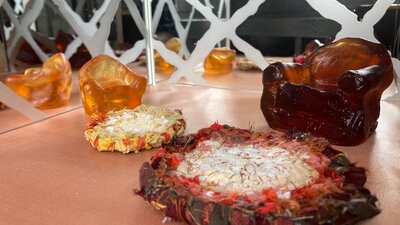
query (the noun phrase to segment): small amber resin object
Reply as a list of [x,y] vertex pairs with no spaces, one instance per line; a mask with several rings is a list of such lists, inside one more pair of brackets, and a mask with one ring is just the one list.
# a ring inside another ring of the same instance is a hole
[[141,99],[145,91],[147,83],[147,79],[146,78],[136,74],[120,62],[106,55],[99,55],[86,63],[79,71],[79,78],[81,98],[86,114],[92,116],[96,116],[104,114],[111,110],[132,109],[141,104]]
[[227,48],[214,48],[208,55],[205,60],[204,63],[205,74],[210,75],[214,75],[230,73],[233,69],[233,65],[235,61],[236,53],[235,51]]
[[59,53],[54,55],[45,61],[42,68],[30,68],[25,70],[24,74],[12,74],[7,76],[5,80],[5,84],[22,97],[39,109],[54,108],[63,105],[69,101],[72,86],[71,71],[71,65],[62,53]]
[[[154,57],[156,69],[156,72],[161,73],[167,74],[171,74],[175,69],[175,67],[162,58],[160,54],[156,51],[155,50]],[[170,39],[165,43],[165,47],[169,50],[174,52],[177,54],[178,54],[181,48],[181,44],[179,39],[175,37]]]
[[390,56],[383,45],[369,42],[361,39],[351,38],[345,38],[321,47],[315,51],[305,60],[304,64],[284,63],[274,63],[266,68],[263,75],[263,82],[264,88],[261,100],[261,109],[271,128],[281,130],[295,129],[305,132],[309,132],[316,136],[323,136],[333,144],[350,146],[360,144],[373,134],[377,126],[377,122],[380,112],[380,100],[382,92],[390,85],[393,79],[393,68]]

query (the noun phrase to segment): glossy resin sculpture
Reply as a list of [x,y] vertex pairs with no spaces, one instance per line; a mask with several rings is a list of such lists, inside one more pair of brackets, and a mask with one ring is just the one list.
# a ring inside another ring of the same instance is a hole
[[[72,68],[81,68],[84,64],[85,63],[91,59],[91,56],[87,48],[82,44],[77,48],[77,49],[75,53],[69,58],[70,63]],[[56,39],[55,40],[55,46],[58,52],[60,52],[65,53],[70,43],[73,42],[74,38],[72,35],[61,30],[60,30],[57,35]]]
[[132,109],[141,104],[141,99],[145,91],[147,83],[147,79],[146,78],[136,74],[123,64],[120,62],[106,55],[99,55],[88,62],[79,70],[79,80],[81,93],[81,97],[84,108],[87,115],[101,115],[106,113],[111,110]]
[[303,64],[285,63],[274,63],[266,68],[263,75],[263,82],[264,88],[261,100],[261,109],[267,121],[271,128],[281,130],[295,129],[305,132],[309,132],[316,136],[323,136],[333,144],[342,145],[356,145],[361,143],[373,134],[377,126],[377,121],[380,111],[380,98],[383,91],[389,86],[393,79],[393,68],[390,56],[383,45],[369,42],[361,39],[351,38],[345,38],[321,47],[312,53]]
[[216,75],[230,73],[233,69],[233,65],[235,61],[236,53],[235,51],[227,48],[214,48],[208,55],[205,60],[204,63],[205,74],[212,75]]
[[7,76],[5,80],[5,84],[12,89],[12,90],[38,108],[42,109],[53,108],[63,105],[69,101],[72,86],[71,71],[71,65],[62,53],[58,53],[46,60],[41,68],[30,68],[25,70],[24,74],[12,74]]

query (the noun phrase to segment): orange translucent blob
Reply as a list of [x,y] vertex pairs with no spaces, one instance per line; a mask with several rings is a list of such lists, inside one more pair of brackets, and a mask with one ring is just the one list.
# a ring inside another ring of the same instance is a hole
[[147,79],[146,78],[136,74],[120,62],[106,55],[101,55],[92,59],[83,66],[79,72],[79,80],[81,91],[81,97],[85,112],[88,115],[100,115],[112,110],[120,110],[126,108],[132,109],[141,104],[141,99],[145,91],[147,83]]
[[263,79],[264,88],[261,100],[261,109],[270,127],[274,129],[283,130],[295,129],[304,132],[308,132],[316,136],[325,137],[333,144],[350,146],[360,144],[373,134],[377,126],[380,112],[380,99],[383,92],[393,81],[393,68],[391,58],[386,48],[382,45],[355,38],[345,38],[318,48],[307,58],[304,64],[282,63],[273,63],[264,70]]
[[7,76],[5,80],[5,84],[22,97],[39,109],[54,108],[63,105],[69,101],[72,86],[71,69],[69,62],[62,53],[59,53],[54,55],[45,61],[42,68],[30,68],[25,70],[24,74],[12,74]]
[[233,69],[233,65],[235,61],[236,53],[235,51],[230,49],[224,48],[214,48],[208,55],[205,60],[204,62],[205,74],[210,75],[214,75],[230,73]]
[[181,43],[179,39],[175,37],[170,39],[165,43],[166,48],[176,53],[180,53],[179,52],[181,48]]
[[[154,57],[156,69],[156,72],[161,73],[167,74],[171,74],[175,69],[175,67],[162,58],[160,54],[156,51],[155,50]],[[181,44],[179,39],[175,37],[170,39],[165,43],[166,48],[178,54],[181,48]]]

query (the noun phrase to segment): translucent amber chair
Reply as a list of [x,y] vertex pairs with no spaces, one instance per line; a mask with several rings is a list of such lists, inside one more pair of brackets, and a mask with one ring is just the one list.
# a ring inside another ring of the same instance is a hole
[[24,74],[11,74],[6,77],[5,84],[22,97],[38,108],[41,109],[53,108],[61,106],[67,103],[70,97],[72,87],[71,70],[70,64],[62,53],[58,53],[46,60],[41,68],[30,68],[25,70]]
[[226,74],[232,72],[233,68],[233,65],[235,61],[236,53],[235,51],[227,48],[214,48],[208,55],[205,60],[204,63],[205,74],[209,75],[213,75]]
[[383,45],[369,42],[361,39],[351,38],[345,38],[318,48],[307,58],[303,64],[285,63],[275,63],[266,68],[263,75],[263,82],[264,88],[261,100],[261,109],[267,121],[271,128],[281,130],[288,130],[293,129],[327,138],[332,144],[343,145],[356,145],[361,143],[373,134],[377,126],[377,122],[380,112],[380,100],[382,92],[390,85],[393,79],[393,68],[390,55]]
[[[171,74],[175,69],[175,67],[167,62],[166,60],[162,58],[160,54],[156,51],[155,50],[154,58],[155,62],[156,72],[161,73],[167,74]],[[169,50],[174,52],[177,54],[178,54],[181,48],[181,44],[179,39],[175,37],[170,39],[165,43],[165,47]]]
[[141,104],[141,99],[145,91],[147,83],[147,79],[137,74],[136,74],[123,64],[116,60],[106,55],[99,55],[88,62],[79,70],[79,80],[81,97],[84,109],[87,115],[101,115],[106,113],[111,110],[132,109]]

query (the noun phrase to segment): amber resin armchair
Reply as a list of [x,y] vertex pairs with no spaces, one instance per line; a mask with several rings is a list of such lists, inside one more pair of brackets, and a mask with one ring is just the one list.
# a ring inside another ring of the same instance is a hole
[[351,146],[360,144],[373,134],[377,126],[377,122],[380,112],[380,100],[382,93],[391,83],[393,79],[393,68],[390,55],[383,45],[369,42],[361,39],[351,38],[345,38],[318,48],[307,58],[303,64],[287,63],[273,63],[265,69],[263,75],[263,82],[264,88],[261,100],[261,109],[270,127],[279,130],[288,130],[292,129],[304,132],[308,132],[316,136],[326,137],[332,144]]
[[26,69],[23,74],[8,74],[5,80],[5,84],[17,94],[29,102],[34,106],[40,109],[46,109],[59,107],[68,103],[72,88],[71,66],[69,62],[65,57],[63,53],[58,53],[49,58],[44,62],[42,67],[35,67]]

